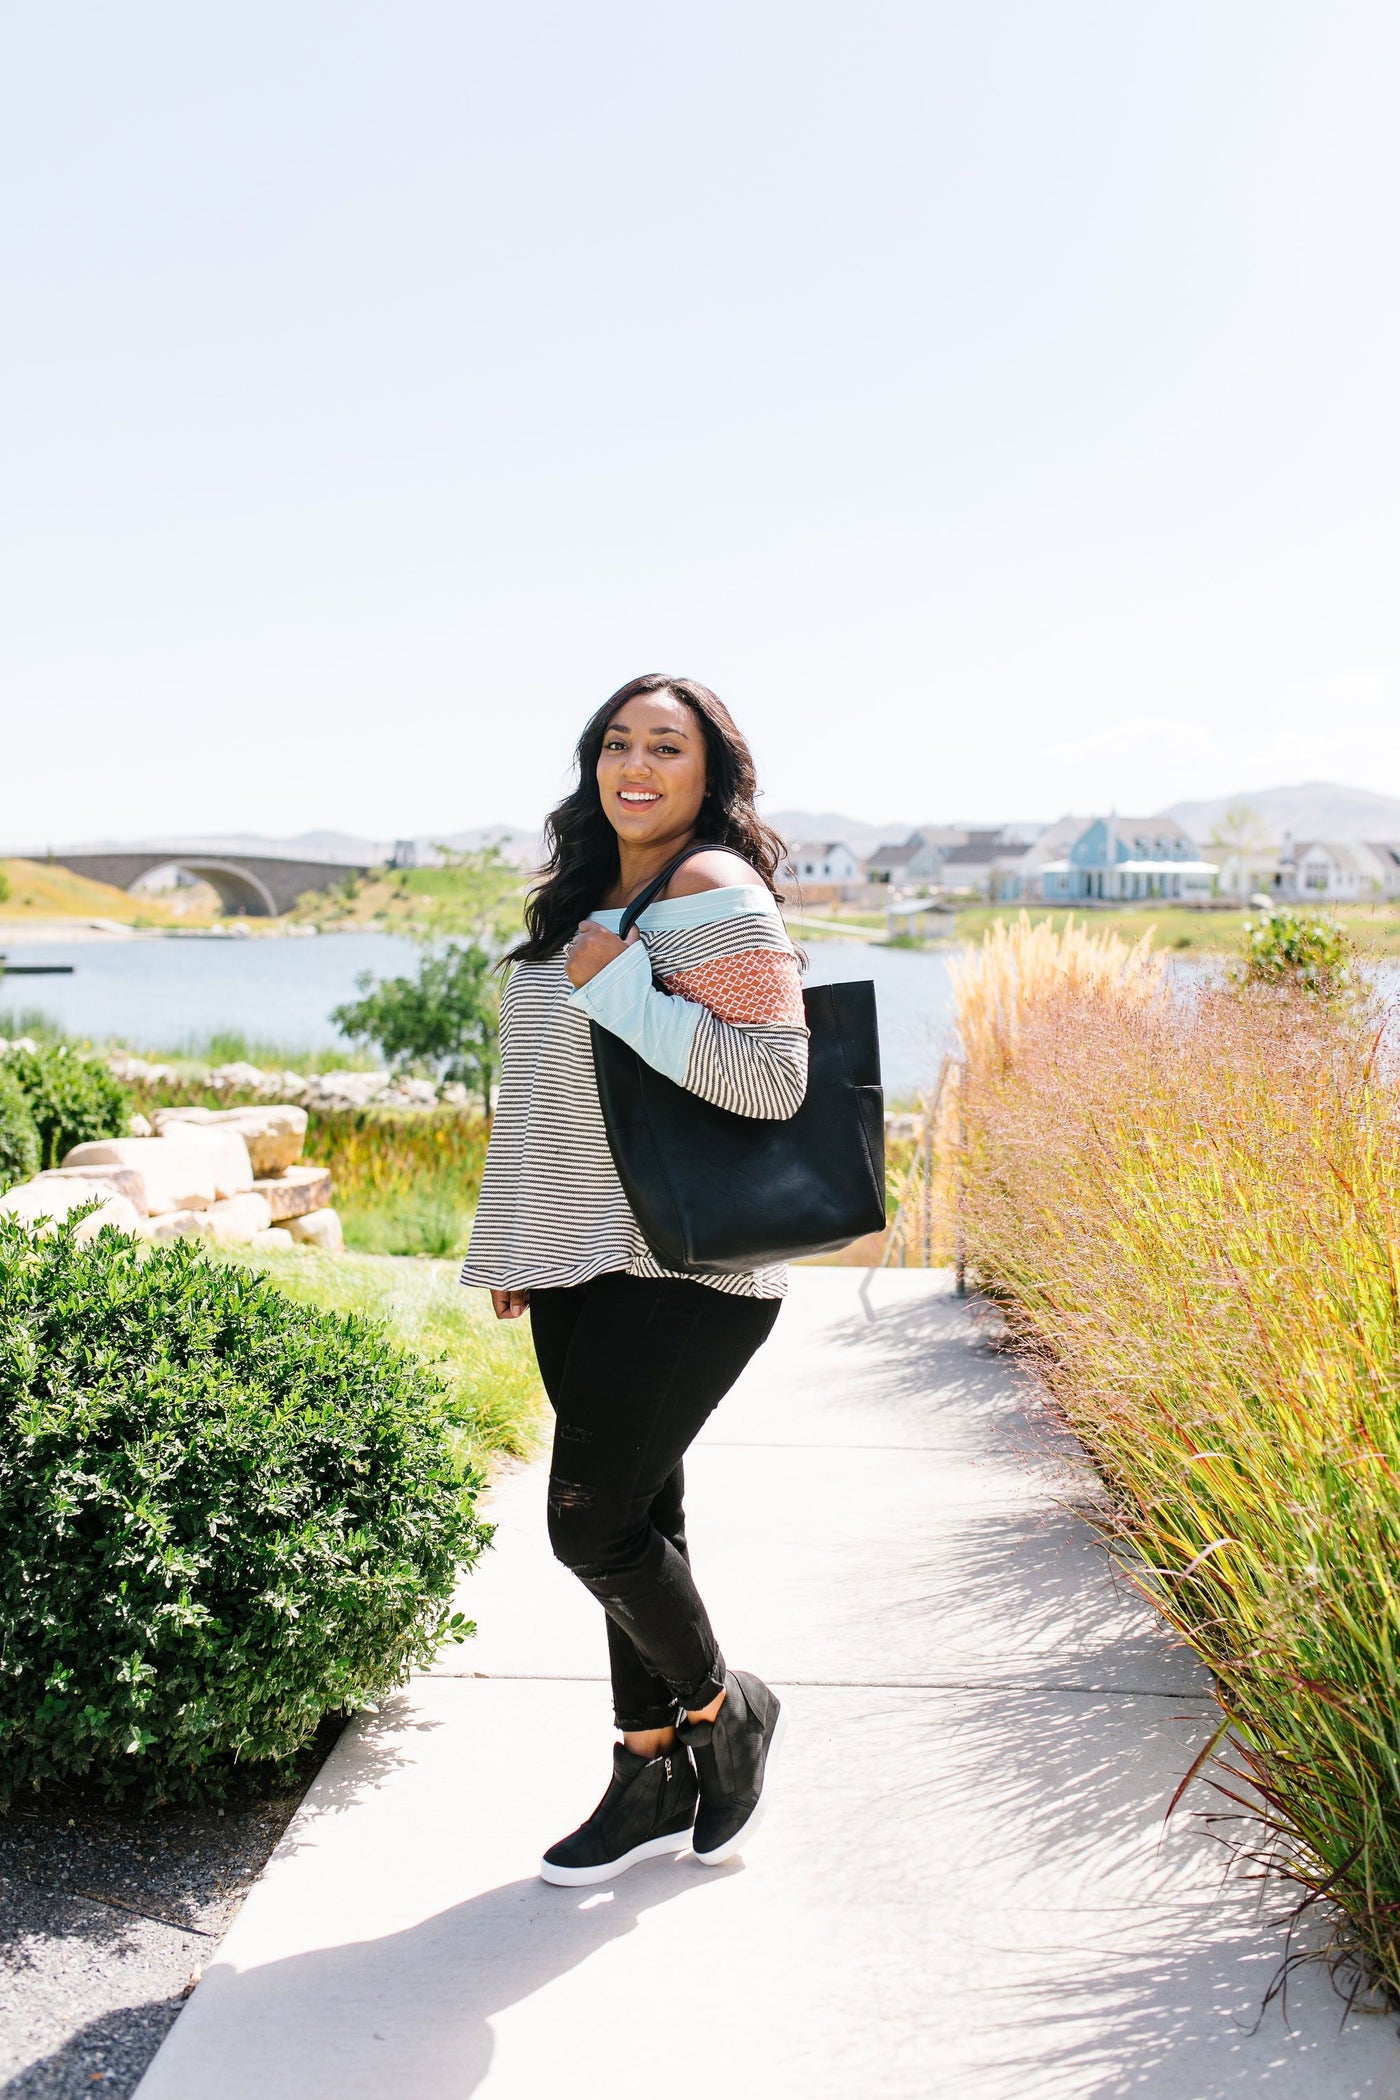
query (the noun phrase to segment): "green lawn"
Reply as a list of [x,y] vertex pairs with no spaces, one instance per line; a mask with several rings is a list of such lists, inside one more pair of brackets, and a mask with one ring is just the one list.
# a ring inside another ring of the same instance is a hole
[[383,1322],[406,1348],[434,1363],[448,1388],[457,1422],[459,1456],[485,1469],[498,1456],[528,1457],[537,1447],[547,1412],[530,1341],[528,1321],[497,1323],[485,1291],[461,1288],[455,1262],[349,1253],[336,1256],[309,1249],[278,1253],[229,1248],[223,1256],[264,1269],[287,1295],[335,1311],[354,1311]]
[[[1154,906],[1068,911],[1028,907],[1034,923],[1049,918],[1057,931],[1071,917],[1095,930],[1110,930],[1131,942],[1152,928],[1156,948],[1175,951],[1234,955],[1243,951],[1245,922],[1258,920],[1259,911],[1246,908],[1221,910],[1166,904]],[[1319,909],[1340,923],[1365,955],[1400,955],[1400,901]],[[1015,904],[969,906],[956,914],[955,936],[958,941],[977,942],[994,923],[1015,920],[1023,908]]]

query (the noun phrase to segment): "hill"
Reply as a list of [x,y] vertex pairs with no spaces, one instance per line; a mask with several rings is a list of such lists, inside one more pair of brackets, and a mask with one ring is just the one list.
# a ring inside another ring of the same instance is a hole
[[1296,839],[1317,838],[1348,842],[1400,838],[1400,799],[1341,784],[1315,782],[1245,791],[1230,796],[1176,803],[1165,813],[1177,819],[1196,839],[1204,841],[1230,809],[1246,804],[1264,818],[1271,838],[1280,842],[1287,831]]
[[115,922],[125,925],[158,927],[207,924],[212,914],[193,898],[173,900],[162,896],[137,896],[71,872],[56,864],[19,858],[0,859],[0,873],[6,878],[7,894],[0,896],[0,920],[10,924],[63,918]]

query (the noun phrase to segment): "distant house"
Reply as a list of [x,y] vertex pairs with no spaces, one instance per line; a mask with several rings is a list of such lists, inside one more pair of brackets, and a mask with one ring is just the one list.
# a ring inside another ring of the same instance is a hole
[[1069,815],[1044,828],[1029,841],[1023,839],[1009,843],[993,862],[989,879],[989,894],[993,901],[1028,901],[1039,896],[1039,875],[1043,867],[1064,857],[1091,820],[1085,817]]
[[972,892],[984,896],[990,893],[992,870],[1007,847],[1007,834],[1001,829],[970,830],[959,844],[951,845],[942,854],[941,887],[950,892]]
[[1383,896],[1387,898],[1400,898],[1400,841],[1367,841],[1364,850],[1374,858]]
[[1106,817],[1063,818],[1019,857],[1003,856],[993,864],[991,883],[993,895],[1061,904],[1104,901],[1127,902],[1163,898],[1200,902],[1211,897],[1219,865],[1199,858],[1195,842],[1177,821],[1165,815],[1131,819],[1112,814]]
[[1296,842],[1286,838],[1273,879],[1273,888],[1282,898],[1292,900],[1362,901],[1373,898],[1400,896],[1400,846],[1392,842],[1346,842],[1315,840]]
[[951,833],[944,827],[942,839],[930,836],[930,830],[916,830],[904,842],[881,845],[864,862],[865,879],[870,883],[898,886],[911,886],[939,881],[944,853],[955,840],[966,837],[964,832]]
[[859,883],[861,879],[861,864],[858,858],[843,841],[824,841],[820,842],[798,842],[791,845],[781,873],[802,884],[838,885]]

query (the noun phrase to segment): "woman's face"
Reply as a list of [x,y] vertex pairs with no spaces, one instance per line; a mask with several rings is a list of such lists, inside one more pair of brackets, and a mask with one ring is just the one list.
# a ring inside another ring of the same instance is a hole
[[666,691],[635,697],[610,718],[595,770],[602,807],[621,840],[638,847],[685,839],[695,829],[706,788],[706,756],[702,725],[689,707]]

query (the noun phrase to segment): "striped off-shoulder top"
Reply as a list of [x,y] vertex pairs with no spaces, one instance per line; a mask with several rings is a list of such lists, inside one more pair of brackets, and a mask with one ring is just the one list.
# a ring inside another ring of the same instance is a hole
[[[477,1215],[461,1277],[463,1284],[525,1289],[576,1285],[608,1270],[653,1277],[670,1274],[642,1240],[612,1163],[597,1088],[589,1022],[596,1021],[629,1042],[657,1070],[711,1102],[753,1117],[788,1118],[801,1105],[807,1084],[807,1043],[798,961],[774,898],[757,886],[740,885],[655,902],[637,920],[640,938],[580,989],[570,985],[563,957],[513,966],[501,1003],[501,1082]],[[698,1279],[722,1292],[769,1299],[786,1293],[786,1267],[779,1264],[740,1274],[708,1275]],[[616,932],[623,913],[600,909],[593,917]]]

